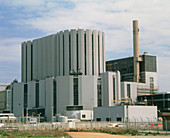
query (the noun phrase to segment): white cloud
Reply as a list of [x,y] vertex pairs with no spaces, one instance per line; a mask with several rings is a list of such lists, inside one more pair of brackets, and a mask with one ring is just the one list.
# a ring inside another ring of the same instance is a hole
[[[72,0],[68,1],[60,0],[19,0],[15,1],[11,0],[7,0],[3,1],[0,1],[0,4],[5,4],[15,8],[19,7],[23,7],[21,14],[22,14],[21,18],[13,20],[12,22],[18,25],[24,25],[29,26],[36,30],[37,29],[46,33],[47,34],[55,33],[62,30],[73,28],[87,28],[101,30],[105,32],[106,38],[106,52],[110,52],[124,54],[125,57],[132,55],[132,19],[139,19],[140,35],[140,51],[142,52],[147,51],[156,55],[161,58],[159,66],[160,70],[159,74],[164,77],[160,77],[161,81],[164,81],[165,78],[168,83],[165,73],[162,68],[164,63],[163,58],[166,58],[166,61],[170,61],[170,30],[170,20],[169,16],[170,10],[170,0],[142,0],[138,1],[134,0],[82,0]],[[9,55],[8,53],[9,59],[19,59],[18,55],[15,54],[11,51]],[[5,43],[2,45],[1,48],[3,48],[6,54],[8,50]],[[15,53],[19,53],[19,51],[16,51],[16,46],[11,45],[11,49],[13,47]],[[170,71],[167,68],[166,72],[169,76]],[[22,16],[26,16],[28,18],[23,20]],[[0,54],[0,59],[4,58],[4,54],[1,56]],[[164,87],[164,83],[161,83],[161,87]]]

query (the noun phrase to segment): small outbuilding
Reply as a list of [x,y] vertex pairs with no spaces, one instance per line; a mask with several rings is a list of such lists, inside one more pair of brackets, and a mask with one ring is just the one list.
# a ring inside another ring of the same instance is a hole
[[121,105],[119,106],[100,107],[95,107],[94,110],[94,121],[104,121],[121,122],[155,122],[157,121],[157,106],[146,106],[128,105]]

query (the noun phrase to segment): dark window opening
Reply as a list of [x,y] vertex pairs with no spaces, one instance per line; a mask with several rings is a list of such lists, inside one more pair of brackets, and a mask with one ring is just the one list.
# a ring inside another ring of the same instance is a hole
[[85,116],[83,113],[82,118],[86,118],[86,114]]
[[56,112],[56,81],[54,79],[53,84],[53,108],[54,106],[53,111],[54,116]]
[[117,121],[122,121],[121,117],[117,117]]
[[78,105],[78,95],[79,97],[78,92],[78,78],[73,78],[73,82],[74,96],[74,105]]
[[101,121],[101,118],[96,118],[96,121],[99,122]]
[[101,78],[98,78],[97,85],[97,91],[98,103],[98,107],[101,107],[102,105],[102,99],[101,86]]
[[111,121],[111,118],[106,118],[106,121]]
[[127,97],[130,98],[131,96],[130,88],[130,84],[127,84]]
[[84,34],[84,50],[85,54],[84,52],[85,59],[84,57],[85,61],[85,75],[87,75],[87,64],[86,51],[86,34]]
[[35,106],[36,108],[39,107],[39,83],[36,83],[36,88],[35,97],[35,101],[36,105]]
[[[115,93],[115,77],[113,75],[113,100],[117,99],[116,98]],[[115,104],[115,101],[114,102]]]

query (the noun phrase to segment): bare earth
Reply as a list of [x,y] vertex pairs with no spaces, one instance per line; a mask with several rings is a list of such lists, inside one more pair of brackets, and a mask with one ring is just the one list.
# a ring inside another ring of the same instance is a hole
[[130,136],[124,136],[118,135],[114,135],[103,133],[88,132],[66,132],[73,138],[131,138],[129,137],[133,138]]

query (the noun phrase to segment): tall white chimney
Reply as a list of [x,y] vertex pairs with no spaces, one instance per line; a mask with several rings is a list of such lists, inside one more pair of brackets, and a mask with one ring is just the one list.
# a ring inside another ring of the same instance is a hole
[[134,66],[134,82],[139,82],[139,31],[138,24],[138,20],[133,20],[133,50],[134,58],[133,56]]

